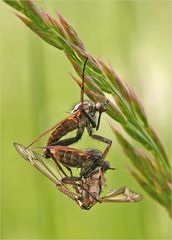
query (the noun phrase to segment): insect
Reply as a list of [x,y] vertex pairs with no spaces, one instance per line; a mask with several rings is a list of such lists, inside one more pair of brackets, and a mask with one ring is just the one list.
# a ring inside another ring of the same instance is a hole
[[[109,169],[115,169],[110,167],[110,163],[109,162],[104,160],[104,155],[106,155],[97,149],[90,149],[83,151],[74,148],[63,146],[49,146],[45,148],[49,149],[53,160],[55,161],[59,168],[66,177],[65,176],[62,180],[63,182],[78,181],[82,179],[83,178],[85,179],[93,175],[97,172],[100,167],[103,172],[104,172]],[[73,167],[80,168],[80,177],[72,176],[72,172],[70,167]],[[59,163],[60,163],[67,168],[70,172],[71,177],[66,175],[66,174]]]
[[142,200],[142,196],[139,194],[131,190],[127,187],[123,187],[116,189],[111,189],[111,191],[106,195],[101,197],[102,190],[106,183],[106,180],[104,176],[104,172],[100,169],[99,168],[99,172],[88,178],[83,181],[80,188],[79,187],[79,192],[82,197],[79,200],[80,208],[88,210],[92,207],[98,202],[100,203],[107,202],[119,203],[130,202],[137,202],[141,200]]
[[[62,121],[56,124],[38,137],[30,144],[29,144],[28,148],[36,142],[45,135],[49,133],[51,133],[48,139],[46,147],[47,146],[67,146],[72,144],[78,141],[82,136],[86,127],[88,133],[92,138],[103,142],[107,144],[108,144],[104,152],[108,152],[112,143],[112,141],[107,138],[104,137],[93,133],[93,129],[96,128],[96,132],[98,130],[100,125],[101,115],[105,110],[106,112],[105,105],[109,103],[108,102],[102,103],[96,103],[95,106],[90,102],[84,100],[85,71],[88,58],[86,58],[83,68],[81,92],[80,103],[76,104],[72,111],[71,112],[70,116],[69,116]],[[60,139],[70,132],[75,131],[73,130],[77,130],[76,135],[77,136],[65,139]],[[51,153],[49,148],[45,148],[44,155],[47,159],[51,157]],[[96,112],[100,113],[99,114],[98,120],[96,120]]]
[[78,204],[81,209],[89,210],[93,206],[97,203],[110,202],[136,202],[141,200],[142,196],[126,187],[124,187],[117,189],[112,189],[109,194],[106,195],[101,198],[101,194],[106,182],[104,175],[104,173],[100,167],[97,173],[77,183],[73,181],[68,184],[61,181],[64,176],[59,169],[59,167],[56,162],[50,159],[49,161],[40,154],[27,148],[20,144],[14,142],[14,146],[19,153],[24,159],[38,170],[52,181],[56,186],[58,190],[67,196]]

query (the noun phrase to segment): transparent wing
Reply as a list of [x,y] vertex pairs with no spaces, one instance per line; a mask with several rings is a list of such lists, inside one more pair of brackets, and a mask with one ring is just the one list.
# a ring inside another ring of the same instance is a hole
[[86,151],[84,151],[74,148],[72,148],[68,146],[63,146],[57,145],[55,146],[51,146],[41,147],[37,147],[35,148],[40,148],[54,150],[52,149],[61,151],[66,151],[77,154],[79,157],[79,155],[82,156],[88,156],[88,157],[92,154]]
[[133,191],[126,187],[120,187],[122,188],[114,189],[108,194],[107,195],[100,198],[100,201],[105,202],[120,202],[118,203],[127,202],[137,202],[141,200],[142,200],[142,196],[140,194]]
[[71,115],[67,117],[63,120],[62,121],[57,123],[49,129],[43,133],[33,141],[27,146],[28,148],[35,143],[41,139],[42,137],[56,129],[57,129],[63,125],[67,122],[74,118],[80,114],[80,111],[77,111]]
[[52,181],[56,185],[57,189],[67,196],[73,200],[82,208],[82,204],[79,199],[78,191],[77,186],[74,186],[74,188],[67,188],[69,187],[65,184],[61,182],[61,180],[63,177],[61,171],[59,171],[58,167],[55,162],[51,159],[47,159],[45,158],[40,154],[20,144],[16,143],[14,143],[14,147],[25,160],[37,169]]
[[62,177],[57,166],[53,160],[44,158],[41,154],[38,153],[29,149],[22,145],[17,143],[14,143],[14,146],[21,156],[29,163],[37,169],[47,177],[54,183],[57,185],[62,185],[61,181],[60,181]]

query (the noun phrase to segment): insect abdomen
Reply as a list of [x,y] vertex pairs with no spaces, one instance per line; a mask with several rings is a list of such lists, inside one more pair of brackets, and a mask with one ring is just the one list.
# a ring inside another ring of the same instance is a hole
[[78,124],[75,119],[72,119],[65,122],[65,123],[58,126],[51,134],[48,140],[47,145],[48,146],[49,146],[56,142],[61,138],[67,134],[68,133],[74,130],[78,127]]
[[50,151],[53,156],[53,157],[56,161],[60,161],[61,163],[70,167],[80,167],[82,160],[82,158],[78,153],[72,152],[69,150],[59,150],[51,149]]

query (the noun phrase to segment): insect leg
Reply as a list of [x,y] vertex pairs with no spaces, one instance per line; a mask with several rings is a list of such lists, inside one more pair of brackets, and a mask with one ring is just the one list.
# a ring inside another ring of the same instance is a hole
[[63,146],[67,146],[72,144],[76,142],[80,139],[82,135],[81,136],[77,136],[62,140],[58,141],[55,142],[49,145],[50,146],[57,146],[55,145]]
[[91,132],[90,136],[95,139],[103,142],[106,143],[111,146],[112,142],[111,140],[102,136],[93,134]]
[[80,177],[74,176],[67,176],[63,178],[62,179],[61,181],[66,184],[72,184],[76,181],[79,181],[83,178],[79,176]]
[[95,164],[94,162],[90,168],[82,168],[81,171],[80,176],[86,178],[90,177],[97,173],[99,170],[97,167],[99,161],[98,160]]
[[84,131],[84,127],[80,127],[80,129],[79,127],[76,135],[77,136],[69,138],[54,142],[48,146],[57,146],[55,145],[63,146],[67,146],[72,144],[78,141],[82,136]]
[[78,187],[86,192],[96,201],[101,203],[100,199],[99,199],[96,197],[87,189],[81,184],[76,182],[76,181],[80,181],[81,179],[81,177],[66,177],[61,180],[64,184],[68,184],[72,185],[76,187]]
[[67,176],[63,178],[62,177],[62,182],[66,184],[71,184],[77,181],[79,181],[83,178],[87,178],[97,173],[98,171],[97,165],[98,166],[99,161],[98,159],[95,163],[94,161],[90,167],[85,167],[81,168],[80,175],[81,176]]
[[97,127],[96,126],[96,123],[92,116],[86,112],[84,111],[86,110],[82,110],[82,113],[87,117],[93,128]]
[[88,133],[92,138],[97,140],[108,144],[108,145],[103,153],[103,158],[105,158],[111,146],[112,142],[111,140],[102,136],[94,134],[93,133],[92,129],[90,125],[87,125],[87,129]]
[[55,162],[58,168],[63,174],[64,176],[68,176],[67,175],[61,166],[58,162],[57,160],[56,162],[56,160],[53,156],[52,154],[52,158]]
[[103,158],[104,160],[109,151],[111,147],[112,141],[110,144],[109,143],[103,153]]
[[91,137],[95,139],[103,142],[108,144],[106,148],[103,153],[103,156],[104,160],[111,147],[112,141],[107,138],[103,137],[99,135],[92,134],[91,136],[90,134]]
[[73,176],[73,174],[71,168],[64,164],[62,165],[69,171],[71,176]]

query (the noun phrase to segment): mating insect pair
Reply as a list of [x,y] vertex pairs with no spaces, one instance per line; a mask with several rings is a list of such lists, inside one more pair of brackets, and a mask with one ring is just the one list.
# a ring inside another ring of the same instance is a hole
[[[25,160],[37,169],[52,181],[56,185],[57,189],[67,196],[73,200],[83,209],[88,210],[94,205],[98,202],[100,203],[107,202],[136,202],[142,199],[141,195],[133,191],[126,187],[122,187],[118,189],[113,189],[106,195],[102,197],[101,196],[102,191],[106,183],[106,180],[104,176],[104,173],[100,167],[98,172],[78,182],[74,181],[63,182],[62,180],[65,175],[60,171],[59,166],[60,163],[57,165],[55,161],[51,159],[48,160],[40,154],[25,147],[20,144],[15,143],[14,145],[16,149],[22,156]],[[88,151],[80,151],[76,149],[75,156],[78,161],[82,155],[86,156]],[[71,155],[72,157],[74,148],[68,148],[68,153],[71,149]],[[88,154],[89,158],[90,157],[95,154],[92,150],[92,155]],[[99,154],[102,158],[101,152]]]

